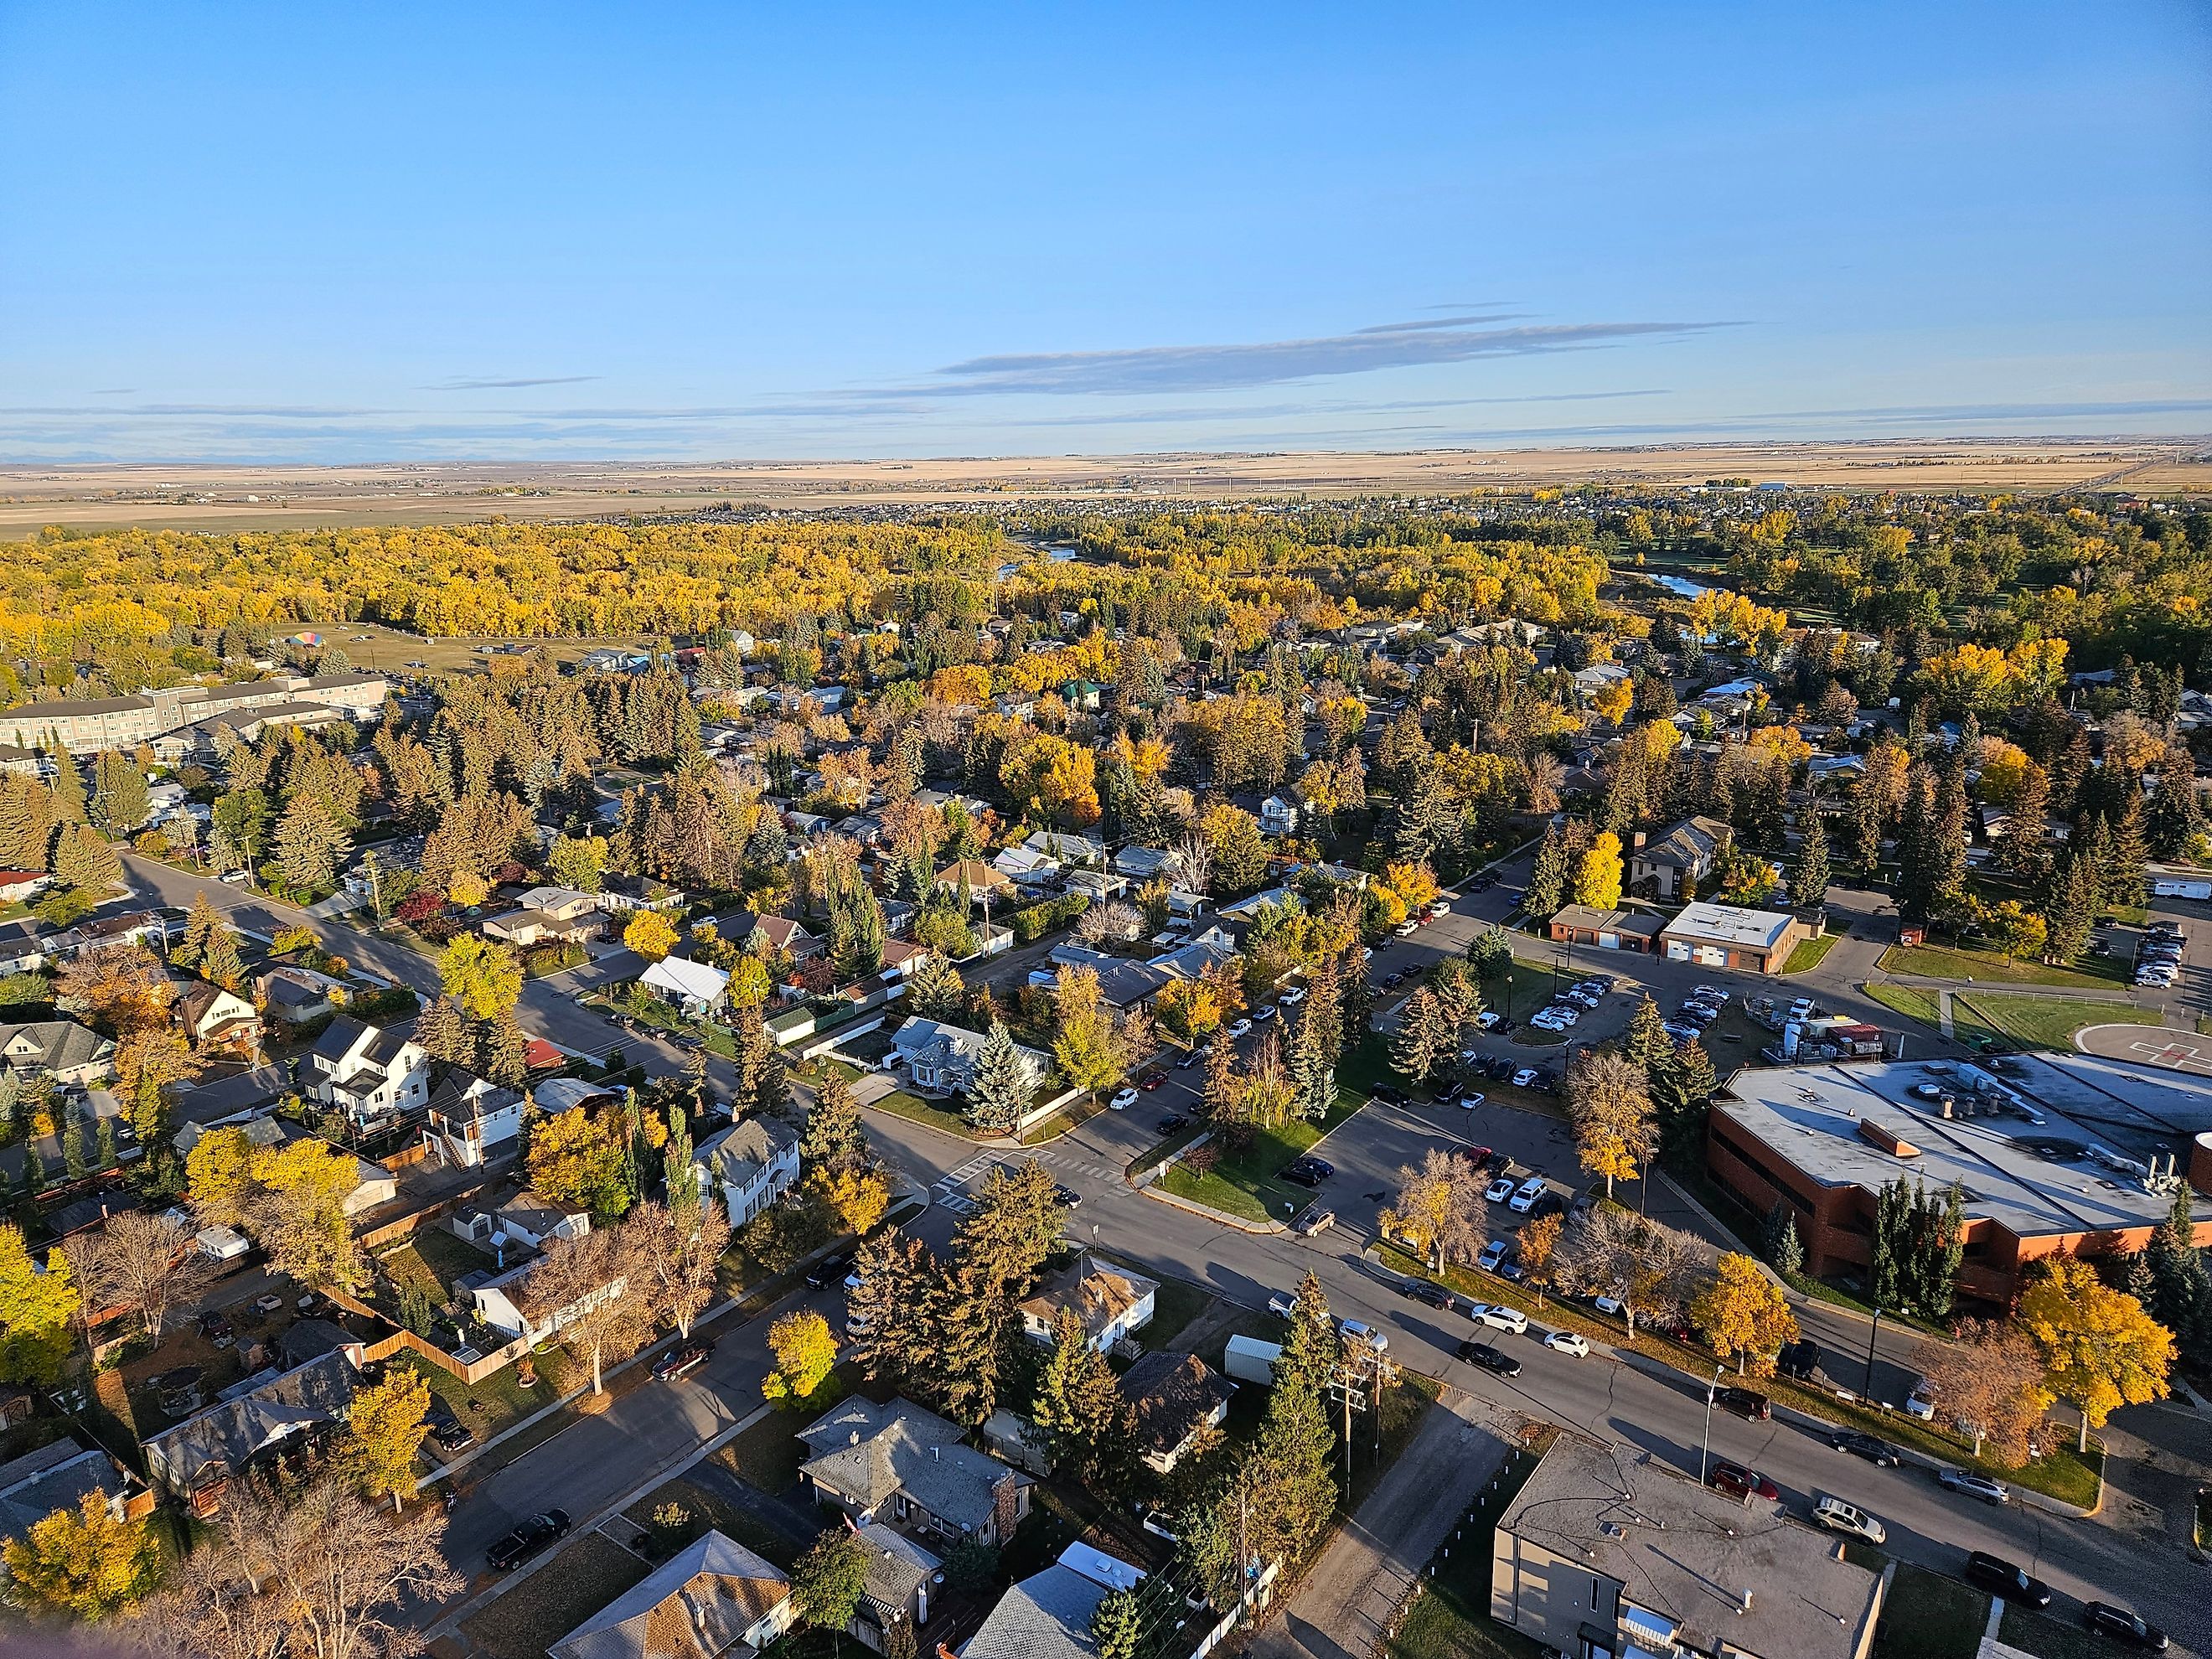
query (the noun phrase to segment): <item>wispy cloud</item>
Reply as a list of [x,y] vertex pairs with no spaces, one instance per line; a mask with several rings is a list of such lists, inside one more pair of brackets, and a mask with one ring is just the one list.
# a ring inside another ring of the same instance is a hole
[[114,396],[131,395],[136,392],[137,388],[103,388],[93,390],[89,395],[99,396]]
[[1376,325],[1344,334],[1288,340],[1181,346],[1158,346],[1104,351],[995,355],[966,360],[935,371],[938,378],[920,386],[896,388],[902,394],[960,397],[1030,394],[1068,395],[1218,392],[1393,368],[1593,349],[1641,337],[1682,337],[1735,324],[1667,321],[1530,325],[1494,313],[1462,314]]
[[604,378],[598,375],[578,375],[505,378],[456,378],[422,386],[419,390],[440,392],[501,389],[513,389],[585,383]]

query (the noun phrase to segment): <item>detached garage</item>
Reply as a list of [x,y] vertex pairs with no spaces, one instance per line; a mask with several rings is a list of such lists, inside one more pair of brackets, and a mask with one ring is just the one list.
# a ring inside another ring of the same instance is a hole
[[1692,963],[1700,966],[1771,975],[1779,975],[1798,941],[1813,936],[1811,927],[1793,915],[1696,902],[1686,907],[1663,927],[1659,936],[1662,953],[1668,959]]
[[1658,916],[1639,911],[1601,910],[1578,904],[1569,904],[1555,913],[1549,922],[1549,936],[1553,942],[1649,954],[1656,950],[1654,940],[1662,926]]

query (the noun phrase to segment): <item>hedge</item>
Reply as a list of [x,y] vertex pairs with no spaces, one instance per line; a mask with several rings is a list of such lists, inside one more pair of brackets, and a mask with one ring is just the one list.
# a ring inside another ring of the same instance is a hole
[[1089,908],[1091,896],[1078,891],[1009,914],[1002,919],[1019,944],[1032,943],[1048,930],[1073,922]]

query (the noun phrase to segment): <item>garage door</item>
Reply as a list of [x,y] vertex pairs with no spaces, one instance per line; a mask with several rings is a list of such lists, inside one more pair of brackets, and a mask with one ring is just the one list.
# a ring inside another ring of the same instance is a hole
[[1700,965],[1724,969],[1728,964],[1728,952],[1724,948],[1702,945],[1697,948],[1693,959]]
[[1690,946],[1686,943],[1677,939],[1667,940],[1666,954],[1668,959],[1677,961],[1688,961],[1691,957]]
[[1601,932],[1596,936],[1596,943],[1599,948],[1608,950],[1618,950],[1620,946],[1620,936],[1615,933]]

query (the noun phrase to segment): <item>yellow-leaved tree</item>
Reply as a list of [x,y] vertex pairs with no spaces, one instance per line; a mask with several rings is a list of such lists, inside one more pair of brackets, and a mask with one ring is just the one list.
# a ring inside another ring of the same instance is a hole
[[674,949],[678,940],[677,930],[665,916],[654,910],[639,910],[625,928],[623,937],[625,946],[652,963],[662,960]]
[[1624,878],[1620,839],[1610,830],[1599,833],[1583,855],[1577,874],[1576,897],[1578,902],[1599,910],[1617,908],[1621,897]]
[[0,1550],[11,1578],[10,1600],[29,1610],[57,1613],[88,1621],[112,1615],[139,1600],[155,1587],[161,1556],[145,1521],[116,1520],[103,1492],[85,1492],[76,1509],[58,1509],[31,1526],[22,1539],[9,1538]]
[[387,1367],[384,1380],[356,1391],[338,1455],[339,1463],[363,1495],[373,1499],[390,1496],[398,1512],[404,1495],[416,1489],[415,1462],[427,1431],[431,1395],[427,1380],[416,1370],[396,1363]]
[[782,1316],[770,1327],[769,1343],[776,1365],[763,1380],[763,1398],[772,1401],[803,1404],[816,1393],[835,1366],[838,1347],[826,1320],[819,1312],[803,1309]]
[[2080,1449],[2085,1452],[2088,1428],[2103,1425],[2112,1411],[2124,1404],[2138,1404],[2164,1397],[2175,1352],[2172,1334],[2148,1314],[2136,1297],[2106,1287],[2088,1262],[2069,1255],[2051,1258],[2033,1280],[2021,1299],[2017,1320],[2042,1349],[2045,1362],[2045,1385],[2051,1393],[2075,1406],[2081,1415]]
[[1725,1253],[1719,1258],[1716,1277],[1693,1300],[1690,1311],[1692,1323],[1720,1357],[1735,1360],[1740,1376],[1747,1370],[1763,1377],[1771,1374],[1778,1350],[1798,1336],[1798,1325],[1778,1286],[1767,1278],[1753,1258],[1738,1253]]

